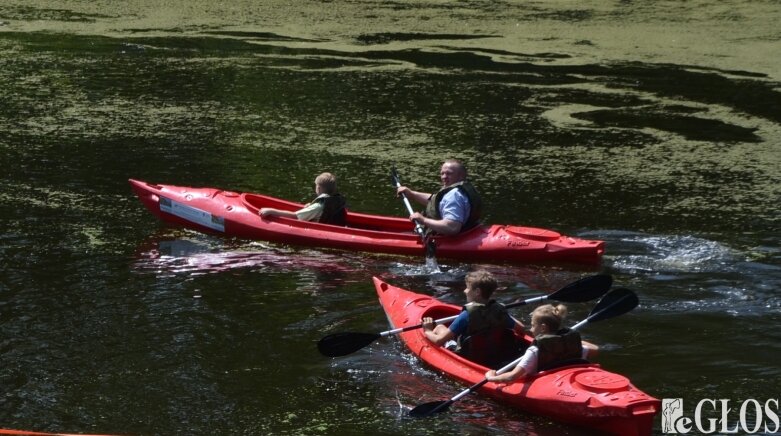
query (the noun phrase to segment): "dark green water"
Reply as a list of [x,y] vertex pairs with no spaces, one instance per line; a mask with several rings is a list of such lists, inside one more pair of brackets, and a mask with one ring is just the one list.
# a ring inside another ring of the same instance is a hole
[[[515,411],[475,395],[460,401],[444,419],[410,420],[404,411],[422,402],[448,398],[464,389],[412,359],[396,340],[384,340],[346,358],[330,359],[318,355],[314,344],[325,334],[344,330],[375,332],[388,328],[370,282],[372,275],[461,304],[462,273],[485,266],[510,287],[501,300],[553,290],[587,274],[602,270],[639,294],[642,305],[630,315],[589,327],[585,337],[605,347],[599,362],[658,398],[683,398],[690,410],[701,398],[776,399],[781,385],[781,304],[777,298],[781,281],[781,62],[771,47],[779,47],[775,2],[613,2],[573,3],[377,2],[236,2],[169,2],[156,6],[141,2],[7,1],[0,9],[0,222],[0,428],[144,435],[197,434],[581,434],[579,430]],[[310,199],[313,177],[326,170],[336,173],[353,210],[401,216],[404,212],[389,183],[388,170],[395,163],[407,184],[434,190],[439,165],[446,156],[464,159],[485,198],[489,222],[526,224],[607,241],[608,254],[598,269],[572,265],[500,265],[439,262],[447,274],[424,275],[421,259],[306,249],[214,237],[161,225],[133,197],[126,179],[261,192],[298,201]],[[571,305],[573,321],[588,314],[589,305]]]

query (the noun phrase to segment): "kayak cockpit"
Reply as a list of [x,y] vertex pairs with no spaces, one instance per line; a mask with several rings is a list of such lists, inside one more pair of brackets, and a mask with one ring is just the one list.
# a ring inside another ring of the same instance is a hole
[[[402,233],[414,234],[414,226],[412,222],[404,218],[389,217],[352,212],[348,210],[346,227],[357,229],[381,232]],[[294,212],[304,207],[304,204],[289,201],[259,194],[244,193],[242,195],[242,201],[247,208],[252,212],[257,214],[261,208],[267,207]]]

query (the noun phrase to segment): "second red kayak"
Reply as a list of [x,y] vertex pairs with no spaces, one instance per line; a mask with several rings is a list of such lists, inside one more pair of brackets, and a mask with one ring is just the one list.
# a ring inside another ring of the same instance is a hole
[[30,436],[113,436],[111,435],[83,434],[79,433],[51,433],[32,431],[21,430],[11,429],[0,429],[0,435]]
[[[584,363],[544,371],[523,380],[507,384],[488,382],[477,391],[523,411],[606,433],[627,436],[651,435],[655,417],[661,405],[659,400],[639,390],[624,376],[601,369],[600,365]],[[375,277],[373,281],[381,304],[393,329],[419,323],[423,317],[443,318],[456,315],[461,311],[460,307],[440,302],[432,297],[393,286]],[[472,385],[482,381],[488,368],[481,366],[429,341],[420,328],[399,333],[400,338],[411,352],[428,365],[465,384]],[[525,340],[529,344],[533,338],[526,336]]]
[[[402,218],[347,212],[347,226],[343,227],[279,217],[259,217],[259,208],[267,207],[293,211],[302,208],[301,204],[259,194],[231,192],[213,188],[197,188],[149,183],[131,179],[130,182],[135,193],[147,209],[161,220],[200,231],[236,237],[297,245],[415,256],[421,256],[425,251],[420,238],[414,231],[413,222]],[[604,242],[564,236],[552,230],[512,225],[491,225],[477,227],[456,236],[435,238],[437,258],[447,258],[471,261],[491,261],[525,263],[557,261],[597,264],[604,252]]]

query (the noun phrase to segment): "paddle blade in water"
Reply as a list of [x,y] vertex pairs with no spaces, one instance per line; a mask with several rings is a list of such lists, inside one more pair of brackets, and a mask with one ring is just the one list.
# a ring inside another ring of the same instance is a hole
[[368,345],[382,336],[375,333],[365,333],[343,332],[328,335],[324,337],[318,342],[317,347],[321,354],[330,357],[338,357],[350,354]]
[[419,405],[414,408],[410,410],[409,415],[416,418],[425,417],[438,413],[446,411],[452,403],[452,400],[448,400],[446,401],[435,401],[426,403]]

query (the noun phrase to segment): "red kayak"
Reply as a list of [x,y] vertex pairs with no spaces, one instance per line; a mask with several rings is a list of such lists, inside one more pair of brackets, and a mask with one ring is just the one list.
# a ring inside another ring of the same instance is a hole
[[[420,237],[414,233],[413,223],[409,219],[348,212],[346,227],[302,221],[280,217],[260,218],[258,209],[265,207],[294,211],[302,208],[302,204],[258,194],[233,192],[212,188],[197,188],[156,184],[130,179],[133,190],[145,206],[161,220],[200,231],[235,237],[297,245],[415,256],[423,255],[424,249]],[[604,242],[568,237],[551,230],[509,225],[477,226],[454,237],[436,237],[436,257],[453,259],[518,262],[567,261],[598,264],[604,251]]]
[[0,435],[6,435],[29,436],[112,436],[110,435],[96,435],[69,433],[48,433],[42,432],[21,430],[9,429],[0,429]]
[[[624,376],[601,369],[597,364],[582,363],[540,372],[536,375],[510,384],[489,382],[479,388],[480,392],[526,412],[602,432],[626,436],[651,434],[655,416],[660,409],[660,401],[639,390]],[[424,316],[438,319],[456,315],[461,311],[460,307],[441,302],[427,295],[415,293],[393,286],[375,277],[373,281],[382,306],[393,329],[419,323]],[[414,329],[398,334],[409,350],[428,365],[465,384],[472,385],[482,381],[488,368],[469,361],[443,347],[434,345],[424,335],[422,329]],[[524,340],[530,344],[533,338],[525,336]]]

